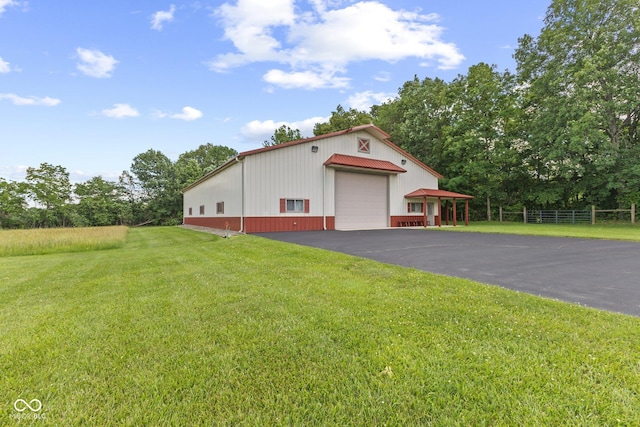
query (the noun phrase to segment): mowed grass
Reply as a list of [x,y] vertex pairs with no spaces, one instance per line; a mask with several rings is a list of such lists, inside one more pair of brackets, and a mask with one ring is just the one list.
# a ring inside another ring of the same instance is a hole
[[430,227],[429,230],[439,229],[448,231],[517,234],[569,237],[580,238],[605,239],[619,240],[640,241],[640,224],[597,224],[593,225],[583,224],[529,224],[510,222],[471,222],[468,227],[459,222],[457,227]]
[[16,425],[22,421],[13,404],[18,399],[42,401],[37,421],[27,409],[24,418],[38,425],[72,426],[143,425],[305,425],[407,426],[412,425],[640,425],[640,319],[557,302],[463,280],[440,276],[331,252],[246,236],[226,239],[177,227],[130,229],[126,246],[116,250],[0,258],[0,425]]
[[102,249],[111,249],[121,247],[125,244],[128,227],[124,226],[109,226],[105,227],[63,228],[16,230],[0,230],[0,256],[36,255],[65,252],[81,252]]

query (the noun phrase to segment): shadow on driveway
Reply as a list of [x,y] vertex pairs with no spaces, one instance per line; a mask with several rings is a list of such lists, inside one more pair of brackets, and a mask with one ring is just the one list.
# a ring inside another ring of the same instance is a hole
[[468,233],[404,229],[349,231],[325,231],[262,233],[256,235],[271,239],[335,251],[445,275],[471,279],[480,282],[606,310],[640,316],[640,244],[633,242],[500,234]]

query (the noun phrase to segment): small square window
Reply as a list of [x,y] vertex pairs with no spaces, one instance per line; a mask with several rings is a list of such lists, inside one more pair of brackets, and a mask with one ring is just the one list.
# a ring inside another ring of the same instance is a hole
[[205,207],[204,205],[200,205],[199,210],[200,215],[204,215],[205,213]]
[[191,216],[193,215],[193,209],[194,208],[190,207],[188,209],[188,215]]
[[286,211],[289,212],[304,212],[304,200],[300,199],[287,199],[286,202]]
[[224,214],[224,202],[217,202],[216,205],[216,213],[219,214]]
[[410,203],[409,204],[409,212],[412,213],[423,213],[423,203],[421,202],[412,202]]

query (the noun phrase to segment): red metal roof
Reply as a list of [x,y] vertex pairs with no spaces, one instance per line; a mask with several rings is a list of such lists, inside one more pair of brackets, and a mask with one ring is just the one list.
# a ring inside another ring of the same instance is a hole
[[407,172],[406,170],[389,161],[339,154],[334,154],[330,157],[324,163],[325,166],[339,166],[351,168],[367,169],[392,173],[403,173]]
[[431,197],[447,198],[454,199],[473,199],[473,196],[452,192],[444,190],[432,189],[426,189],[422,188],[405,195],[405,198]]

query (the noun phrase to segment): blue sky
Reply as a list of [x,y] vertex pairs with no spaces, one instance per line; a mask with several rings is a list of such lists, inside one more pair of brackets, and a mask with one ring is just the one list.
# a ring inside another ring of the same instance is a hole
[[398,87],[415,76],[451,80],[481,61],[516,72],[512,55],[518,39],[525,34],[538,35],[549,0],[436,0],[419,2],[404,0],[286,0],[172,1],[0,0],[0,178],[22,181],[27,167],[45,162],[66,167],[75,183],[99,175],[112,181],[130,167],[133,157],[153,147],[175,160],[178,155],[206,143],[229,146],[241,152],[259,147],[283,124],[300,129],[303,136],[311,136],[314,123],[327,120],[338,104],[363,110],[397,95]]

